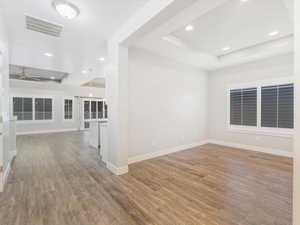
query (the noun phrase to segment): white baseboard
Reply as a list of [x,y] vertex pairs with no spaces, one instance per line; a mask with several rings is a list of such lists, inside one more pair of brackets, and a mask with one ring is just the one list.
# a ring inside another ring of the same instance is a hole
[[128,173],[128,166],[122,167],[117,167],[111,163],[109,162],[106,163],[108,169],[114,174],[116,175],[120,175]]
[[154,158],[165,155],[181,151],[186,150],[203,145],[209,143],[206,141],[202,141],[200,142],[199,142],[183,145],[172,148],[159,151],[149,153],[132,157],[131,157],[128,159],[128,163],[131,164],[142,161]]
[[72,129],[67,129],[51,130],[41,130],[35,131],[21,132],[17,132],[17,135],[24,135],[39,134],[55,133],[69,132],[76,131],[78,131],[78,129],[76,128],[70,128]]
[[213,144],[225,146],[235,148],[247,150],[259,152],[271,154],[280,156],[291,157],[291,159],[294,155],[293,152],[290,152],[278,149],[271,148],[267,148],[253,145],[248,145],[237,143],[222,141],[221,140],[209,139],[208,142],[209,144]]

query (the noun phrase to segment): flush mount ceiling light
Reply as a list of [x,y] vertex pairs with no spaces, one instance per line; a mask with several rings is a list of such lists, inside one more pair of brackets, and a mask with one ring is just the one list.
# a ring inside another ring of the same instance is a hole
[[191,25],[187,25],[185,28],[186,31],[193,31],[194,29],[195,28]]
[[79,15],[80,13],[80,11],[78,7],[71,3],[65,0],[54,0],[52,4],[55,10],[64,18],[69,19],[73,19]]
[[274,32],[270,32],[269,35],[270,36],[275,36],[279,34],[279,31],[272,31]]
[[224,51],[227,51],[231,49],[231,47],[227,46],[221,49]]
[[47,53],[49,52],[43,54],[48,57],[52,57],[54,55],[51,53]]

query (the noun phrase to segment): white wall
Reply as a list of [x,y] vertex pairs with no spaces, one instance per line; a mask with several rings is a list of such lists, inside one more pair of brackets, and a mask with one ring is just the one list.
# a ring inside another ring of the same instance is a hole
[[[277,78],[292,76],[294,75],[293,66],[293,54],[288,54],[251,63],[224,69],[212,72],[209,73],[208,85],[209,93],[209,108],[208,112],[209,116],[209,139],[213,139],[224,142],[235,143],[245,145],[256,146],[268,149],[274,149],[280,152],[293,152],[293,138],[277,137],[265,135],[245,134],[229,131],[227,117],[227,90],[230,85]],[[287,153],[288,156],[291,153]]]
[[138,49],[130,49],[129,54],[129,162],[133,158],[142,159],[144,154],[153,155],[160,151],[178,149],[179,146],[187,147],[201,142],[207,139],[206,126],[207,90],[207,77],[205,73],[197,69],[187,66],[181,64]]
[[295,128],[294,149],[295,153],[294,164],[294,185],[293,206],[294,218],[293,225],[300,225],[300,168],[300,13],[299,15],[300,7],[300,1],[295,1],[295,14],[294,12],[295,17],[294,21],[295,27],[295,53],[296,51],[295,58],[295,88],[296,92],[295,99]]
[[0,115],[3,121],[3,125],[2,138],[3,142],[0,147],[0,167],[3,166],[4,171],[5,171],[11,159],[11,155],[9,153],[9,148],[8,150],[9,144],[9,113],[8,94],[9,90],[8,79],[8,72],[9,54],[8,50],[9,46],[7,34],[6,25],[3,19],[1,9],[0,10],[0,58],[1,56],[0,63],[0,90],[1,94],[0,109]]
[[[44,97],[49,97],[53,98],[53,121],[17,121],[17,134],[32,133],[40,133],[44,132],[57,131],[78,130],[80,125],[80,120],[79,116],[78,107],[79,100],[76,98],[74,98],[74,109],[73,107],[74,119],[71,121],[65,121],[63,118],[63,101],[65,97],[75,97],[73,96],[89,97],[89,94],[93,94],[93,97],[101,98],[105,98],[105,90],[100,88],[79,87],[57,84],[44,83],[24,81],[14,80],[10,80],[10,101],[13,96],[21,96]],[[12,112],[12,107],[10,111]]]

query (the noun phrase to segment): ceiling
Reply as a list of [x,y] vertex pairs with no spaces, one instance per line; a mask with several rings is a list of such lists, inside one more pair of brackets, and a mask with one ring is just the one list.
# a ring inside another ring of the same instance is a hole
[[[281,0],[249,0],[249,2],[242,3],[239,1],[229,1],[204,15],[194,21],[191,22],[194,28],[194,32],[186,32],[184,26],[170,34],[189,44],[189,46],[199,51],[217,56],[224,54],[223,47],[230,46],[231,48],[227,53],[265,42],[289,35],[293,33],[293,25],[290,23],[287,11],[284,6]],[[281,31],[277,36],[269,36],[268,34],[274,31]]]
[[[135,41],[134,47],[142,48],[160,55],[174,59],[180,62],[208,70],[212,70],[277,55],[293,52],[293,0],[248,0],[244,2],[240,0],[194,0],[180,12],[163,19],[149,32],[140,39]],[[81,10],[79,17],[72,20],[68,20],[61,18],[51,6],[52,0],[1,0],[0,6],[5,14],[9,30],[11,54],[11,64],[64,72],[71,74],[64,80],[66,84],[81,85],[98,77],[104,77],[104,66],[107,61],[107,41],[124,22],[150,0],[69,0]],[[55,37],[25,29],[25,14],[62,26],[61,37]],[[192,25],[195,30],[187,32],[184,28],[188,25]],[[278,35],[270,36],[269,32],[278,31]],[[224,52],[223,47],[231,47]],[[102,61],[98,59],[102,57],[106,59]]]
[[[106,42],[113,33],[137,10],[149,0],[71,0],[81,11],[79,16],[73,20],[67,20],[61,17],[52,7],[52,0],[21,0],[1,0],[0,6],[3,10],[9,31],[11,58],[11,63],[13,64],[58,71],[70,73],[72,78],[66,80],[74,84],[79,83],[83,80],[91,79],[98,76],[103,76],[103,66],[106,62],[98,60],[101,56],[106,58]],[[25,15],[29,15],[53,23],[63,26],[61,37],[57,38],[40,33],[25,29]],[[46,56],[45,53],[50,53],[54,56]],[[84,75],[81,71],[87,71]]]
[[[205,69],[212,70],[231,65],[239,64],[276,55],[285,54],[293,51],[293,24],[291,12],[293,11],[293,0],[248,0],[244,1],[238,0],[199,0],[178,14],[163,23],[156,29],[144,36],[144,38],[138,41],[135,46],[154,52],[160,55],[172,58],[178,61]],[[193,27],[193,31],[186,31],[187,24]],[[273,32],[273,36],[269,34]]]

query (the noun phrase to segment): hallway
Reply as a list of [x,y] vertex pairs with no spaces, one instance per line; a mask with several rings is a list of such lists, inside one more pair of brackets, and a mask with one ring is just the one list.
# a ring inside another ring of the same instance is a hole
[[129,174],[118,177],[111,174],[97,158],[96,151],[88,147],[83,133],[72,132],[70,133],[44,134],[18,137],[18,145],[19,153],[13,165],[12,171],[4,193],[0,193],[0,217],[1,225],[141,225],[145,224],[158,225],[273,225],[290,225],[292,218],[292,159],[212,145],[204,146],[131,165]]

